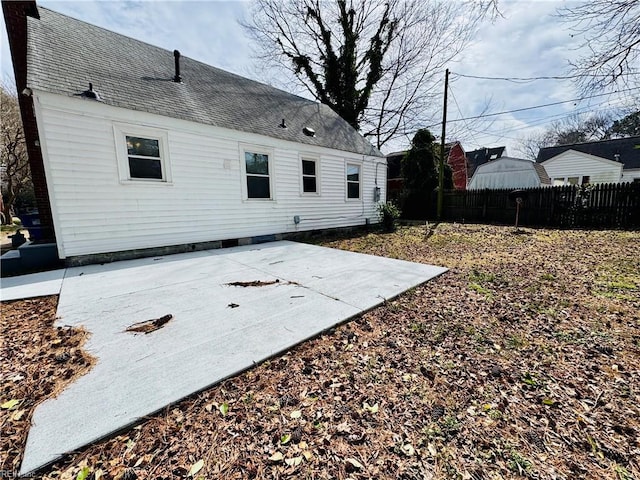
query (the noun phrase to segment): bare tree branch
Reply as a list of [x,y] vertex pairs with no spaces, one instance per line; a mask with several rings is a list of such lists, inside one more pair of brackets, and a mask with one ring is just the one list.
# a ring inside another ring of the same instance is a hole
[[437,101],[441,94],[444,69],[468,44],[482,20],[498,16],[497,1],[468,0],[457,2],[433,0],[389,0],[385,3],[368,0],[254,0],[252,19],[243,25],[258,47],[258,57],[268,66],[287,72],[287,82],[292,78],[317,100],[331,107],[354,127],[373,139],[379,148],[395,138],[413,134],[418,128],[432,122],[440,108]]
[[593,0],[579,3],[570,2],[558,10],[558,16],[572,26],[573,35],[583,38],[579,48],[585,48],[590,52],[571,64],[572,74],[577,75],[580,88],[586,94],[595,92],[640,86],[640,0]]

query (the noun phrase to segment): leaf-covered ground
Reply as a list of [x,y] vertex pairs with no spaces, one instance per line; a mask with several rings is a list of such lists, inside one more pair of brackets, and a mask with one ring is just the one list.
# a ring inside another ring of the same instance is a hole
[[[125,433],[70,456],[42,472],[45,479],[303,478],[476,479],[527,478],[550,479],[640,479],[640,232],[527,230],[517,235],[508,227],[441,224],[435,228],[403,227],[393,234],[376,233],[320,240],[322,245],[450,267],[448,273],[268,362],[171,407]],[[48,342],[27,340],[33,329],[48,322],[53,313],[28,302],[3,303],[3,334],[15,308],[33,312],[19,317],[28,328],[5,335],[3,351],[13,356],[1,364],[2,402],[19,398],[24,419],[45,395],[31,375],[45,371],[50,354]],[[26,437],[26,421],[11,419],[15,407],[3,410],[2,427]],[[2,455],[13,446],[2,442]],[[23,379],[9,380],[18,370]],[[57,332],[48,326],[50,341]]]

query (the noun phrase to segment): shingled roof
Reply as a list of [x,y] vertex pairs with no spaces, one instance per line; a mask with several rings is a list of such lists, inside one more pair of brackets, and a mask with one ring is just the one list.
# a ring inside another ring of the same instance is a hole
[[541,148],[538,154],[536,161],[541,163],[569,150],[572,150],[596,156],[602,158],[623,163],[625,169],[636,169],[640,168],[640,136],[635,136],[626,138],[557,146]]
[[[174,56],[171,52],[38,6],[40,19],[28,17],[28,70],[27,85],[34,90],[40,90],[75,98],[87,90],[90,82],[103,103],[114,106],[297,142],[367,155],[384,156],[342,118],[327,106],[205,64],[184,56],[180,58],[182,83],[174,82]],[[303,133],[304,126],[315,130],[315,136],[308,136]],[[287,128],[279,127],[284,118]]]

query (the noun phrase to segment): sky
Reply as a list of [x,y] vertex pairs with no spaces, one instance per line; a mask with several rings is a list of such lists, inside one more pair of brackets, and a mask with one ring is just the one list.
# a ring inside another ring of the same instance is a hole
[[[580,54],[578,38],[572,36],[572,31],[555,14],[558,7],[574,0],[555,1],[547,0],[501,0],[499,4],[502,16],[483,25],[471,45],[467,47],[457,61],[448,66],[451,72],[448,107],[448,141],[460,140],[466,151],[484,147],[506,146],[508,156],[522,156],[518,148],[522,138],[542,132],[550,123],[575,113],[596,112],[613,112],[623,101],[620,96],[612,95],[474,120],[459,120],[485,113],[501,112],[581,98],[576,86],[569,80],[546,80],[522,82],[468,78],[459,75],[482,77],[530,77],[567,75],[570,61]],[[250,1],[180,1],[176,0],[118,1],[75,0],[63,1],[40,0],[37,4],[56,11],[169,50],[178,49],[184,55],[244,76],[269,83],[269,76],[256,67],[255,49],[238,21],[250,15]],[[1,18],[1,63],[3,80],[13,82],[13,74],[4,23]],[[385,153],[406,148],[410,139],[402,139],[382,148]],[[441,127],[433,125],[431,130],[439,137]]]

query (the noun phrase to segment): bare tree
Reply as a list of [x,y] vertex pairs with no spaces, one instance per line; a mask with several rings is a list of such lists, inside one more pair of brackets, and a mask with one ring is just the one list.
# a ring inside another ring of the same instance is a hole
[[31,185],[31,176],[25,142],[25,138],[16,94],[6,85],[0,85],[0,110],[1,114],[0,141],[0,163],[2,174],[1,182],[2,204],[2,212],[3,222],[8,224],[12,222],[13,207],[18,196],[23,190]]
[[572,71],[578,78],[578,82],[584,93],[610,89],[614,90],[620,87],[634,87],[640,85],[640,0],[591,0],[587,2],[569,2],[557,11],[560,18],[571,25],[575,35],[583,37],[582,45],[589,53],[572,64]]
[[601,113],[603,114],[583,115],[573,115],[563,120],[552,123],[543,133],[531,135],[520,140],[520,144],[516,148],[524,157],[532,160],[536,158],[540,149],[544,147],[560,145],[564,145],[594,141],[603,140],[610,138],[611,127],[613,123],[613,117],[609,114]]
[[469,42],[483,17],[497,15],[497,0],[487,2],[472,0],[457,2],[440,2],[436,0],[390,0],[386,3],[367,0],[255,0],[251,20],[243,25],[258,45],[260,58],[269,66],[277,66],[293,75],[300,85],[316,99],[328,105],[366,136],[371,137],[379,148],[394,138],[409,134],[431,121],[440,107],[437,102],[441,96],[444,67],[456,57]]

